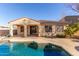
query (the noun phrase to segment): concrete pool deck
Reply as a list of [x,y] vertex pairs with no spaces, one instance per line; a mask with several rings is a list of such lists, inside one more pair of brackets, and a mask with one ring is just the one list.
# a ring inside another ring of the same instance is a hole
[[[40,43],[51,43],[62,47],[63,48],[72,55],[75,56],[79,56],[79,51],[76,50],[75,47],[76,46],[79,46],[79,44],[79,43],[75,44],[75,42],[71,41],[74,39],[61,38],[51,38],[37,37],[29,37],[25,38],[21,37],[9,37],[11,38],[6,38],[0,41],[3,41],[8,40],[10,42],[25,42],[34,41]],[[77,45],[77,44],[78,44],[78,45]]]

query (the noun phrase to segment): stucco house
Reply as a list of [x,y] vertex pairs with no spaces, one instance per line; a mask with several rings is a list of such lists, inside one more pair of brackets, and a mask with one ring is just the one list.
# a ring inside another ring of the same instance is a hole
[[[48,36],[55,35],[59,33],[63,33],[64,29],[66,29],[66,25],[68,25],[68,23],[64,22],[51,21],[47,20],[36,20],[24,17],[22,18],[20,18],[9,22],[10,30],[10,35],[12,36],[21,36],[25,37],[30,36],[46,36],[47,35]],[[17,32],[15,35],[13,33],[13,29],[16,28]]]

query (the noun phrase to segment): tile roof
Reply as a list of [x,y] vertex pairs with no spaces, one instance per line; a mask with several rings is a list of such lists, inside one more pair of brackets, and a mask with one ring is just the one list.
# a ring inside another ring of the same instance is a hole
[[[35,20],[30,18],[26,18],[28,19],[36,21],[41,23],[42,24],[68,24],[65,22],[54,21],[44,20]],[[17,20],[21,19],[23,18],[18,18],[18,19],[10,21],[9,23]],[[25,18],[27,17],[22,17]]]

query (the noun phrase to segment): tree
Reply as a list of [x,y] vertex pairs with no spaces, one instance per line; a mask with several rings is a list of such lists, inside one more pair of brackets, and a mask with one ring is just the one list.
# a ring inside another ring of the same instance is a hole
[[[79,22],[72,24],[67,27],[68,28],[64,30],[65,35],[68,36],[72,37],[74,33],[78,31],[79,29]],[[71,3],[73,4],[69,4],[69,7],[76,12],[79,13],[79,4],[77,3]]]
[[68,26],[67,29],[64,30],[65,35],[71,37],[73,37],[73,34],[79,30],[79,22],[76,23]]
[[79,4],[77,3],[73,3],[69,5],[71,9],[79,13]]

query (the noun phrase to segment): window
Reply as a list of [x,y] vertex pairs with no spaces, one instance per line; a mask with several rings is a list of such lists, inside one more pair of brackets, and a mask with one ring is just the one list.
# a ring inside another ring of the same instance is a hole
[[45,28],[45,32],[52,32],[52,26],[50,25],[46,25]]
[[24,32],[24,26],[21,26],[20,29],[21,32]]
[[59,25],[61,26],[56,26],[56,31],[59,32],[63,32],[63,26]]

